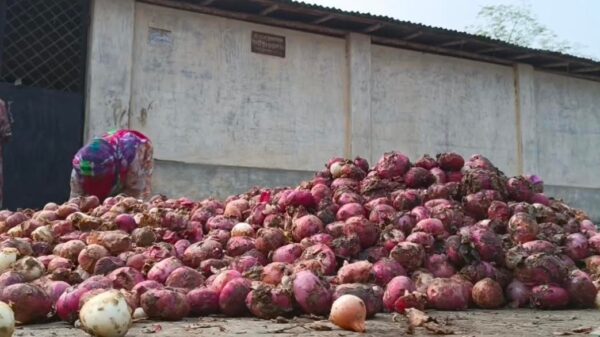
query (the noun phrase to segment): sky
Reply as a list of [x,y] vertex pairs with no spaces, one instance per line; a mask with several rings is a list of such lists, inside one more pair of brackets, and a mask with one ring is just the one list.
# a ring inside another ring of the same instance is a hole
[[529,5],[532,11],[540,23],[552,30],[560,39],[569,41],[576,46],[579,55],[600,59],[600,29],[598,25],[600,21],[600,0],[457,0],[304,0],[306,2],[343,9],[388,16],[398,19],[456,30],[465,31],[465,27],[475,23],[479,9],[483,6],[500,4]]

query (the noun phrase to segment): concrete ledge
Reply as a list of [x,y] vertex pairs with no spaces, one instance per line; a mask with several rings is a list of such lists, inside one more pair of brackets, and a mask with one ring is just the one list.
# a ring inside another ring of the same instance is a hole
[[185,196],[196,199],[206,198],[210,196],[221,198],[244,192],[255,186],[275,187],[280,186],[296,186],[303,180],[309,179],[314,175],[314,171],[298,171],[270,169],[192,164],[178,162],[155,160],[155,167],[153,177],[153,193],[158,193],[173,197]]
[[600,221],[600,189],[596,188],[587,188],[575,187],[559,186],[545,185],[544,187],[546,195],[563,200],[573,207],[579,208],[587,212],[590,217],[598,224]]

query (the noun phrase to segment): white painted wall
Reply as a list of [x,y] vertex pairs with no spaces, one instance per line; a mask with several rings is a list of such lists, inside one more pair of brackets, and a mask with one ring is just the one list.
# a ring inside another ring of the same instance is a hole
[[508,174],[517,174],[515,116],[515,98],[512,68],[496,65],[381,46],[372,46],[371,66],[372,70],[371,85],[372,95],[373,153],[377,155],[395,149],[405,153],[414,159],[425,153],[434,154],[451,150],[466,156],[478,153],[486,155]]
[[[191,163],[304,170],[312,170],[321,166],[331,155],[342,155],[344,148],[344,103],[346,92],[346,58],[344,40],[254,24],[195,13],[138,3],[136,7],[132,93],[132,126],[148,134],[154,142],[156,158]],[[252,30],[286,36],[286,58],[252,53],[250,39]],[[148,36],[149,27],[171,31],[171,42],[161,43],[150,42]],[[145,121],[141,117],[142,108],[147,110],[147,117]]]
[[524,132],[535,132],[537,141],[537,151],[535,159],[541,175],[545,178],[545,182],[555,185],[591,188],[600,188],[600,178],[598,171],[600,164],[600,83],[540,72],[535,72],[534,76],[535,90],[535,130],[524,130]]
[[85,139],[101,135],[109,129],[127,127],[130,100],[131,72],[134,24],[133,19],[135,0],[94,0],[92,4],[92,17],[89,35],[89,45],[87,74],[86,117]]

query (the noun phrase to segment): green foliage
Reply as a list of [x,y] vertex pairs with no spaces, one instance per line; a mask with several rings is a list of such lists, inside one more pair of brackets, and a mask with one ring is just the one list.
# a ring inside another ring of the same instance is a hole
[[477,16],[478,22],[474,25],[468,26],[467,29],[472,33],[504,41],[521,46],[529,47],[561,52],[565,53],[574,51],[575,46],[568,41],[559,39],[557,35],[545,26],[539,22],[528,6],[521,6],[500,4],[502,5],[491,5],[482,7]]

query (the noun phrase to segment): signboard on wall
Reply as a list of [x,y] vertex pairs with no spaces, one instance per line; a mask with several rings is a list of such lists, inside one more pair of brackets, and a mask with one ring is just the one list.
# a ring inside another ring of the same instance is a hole
[[264,54],[274,56],[281,57],[285,57],[286,41],[284,36],[281,36],[253,31],[251,38],[251,51],[254,53]]

